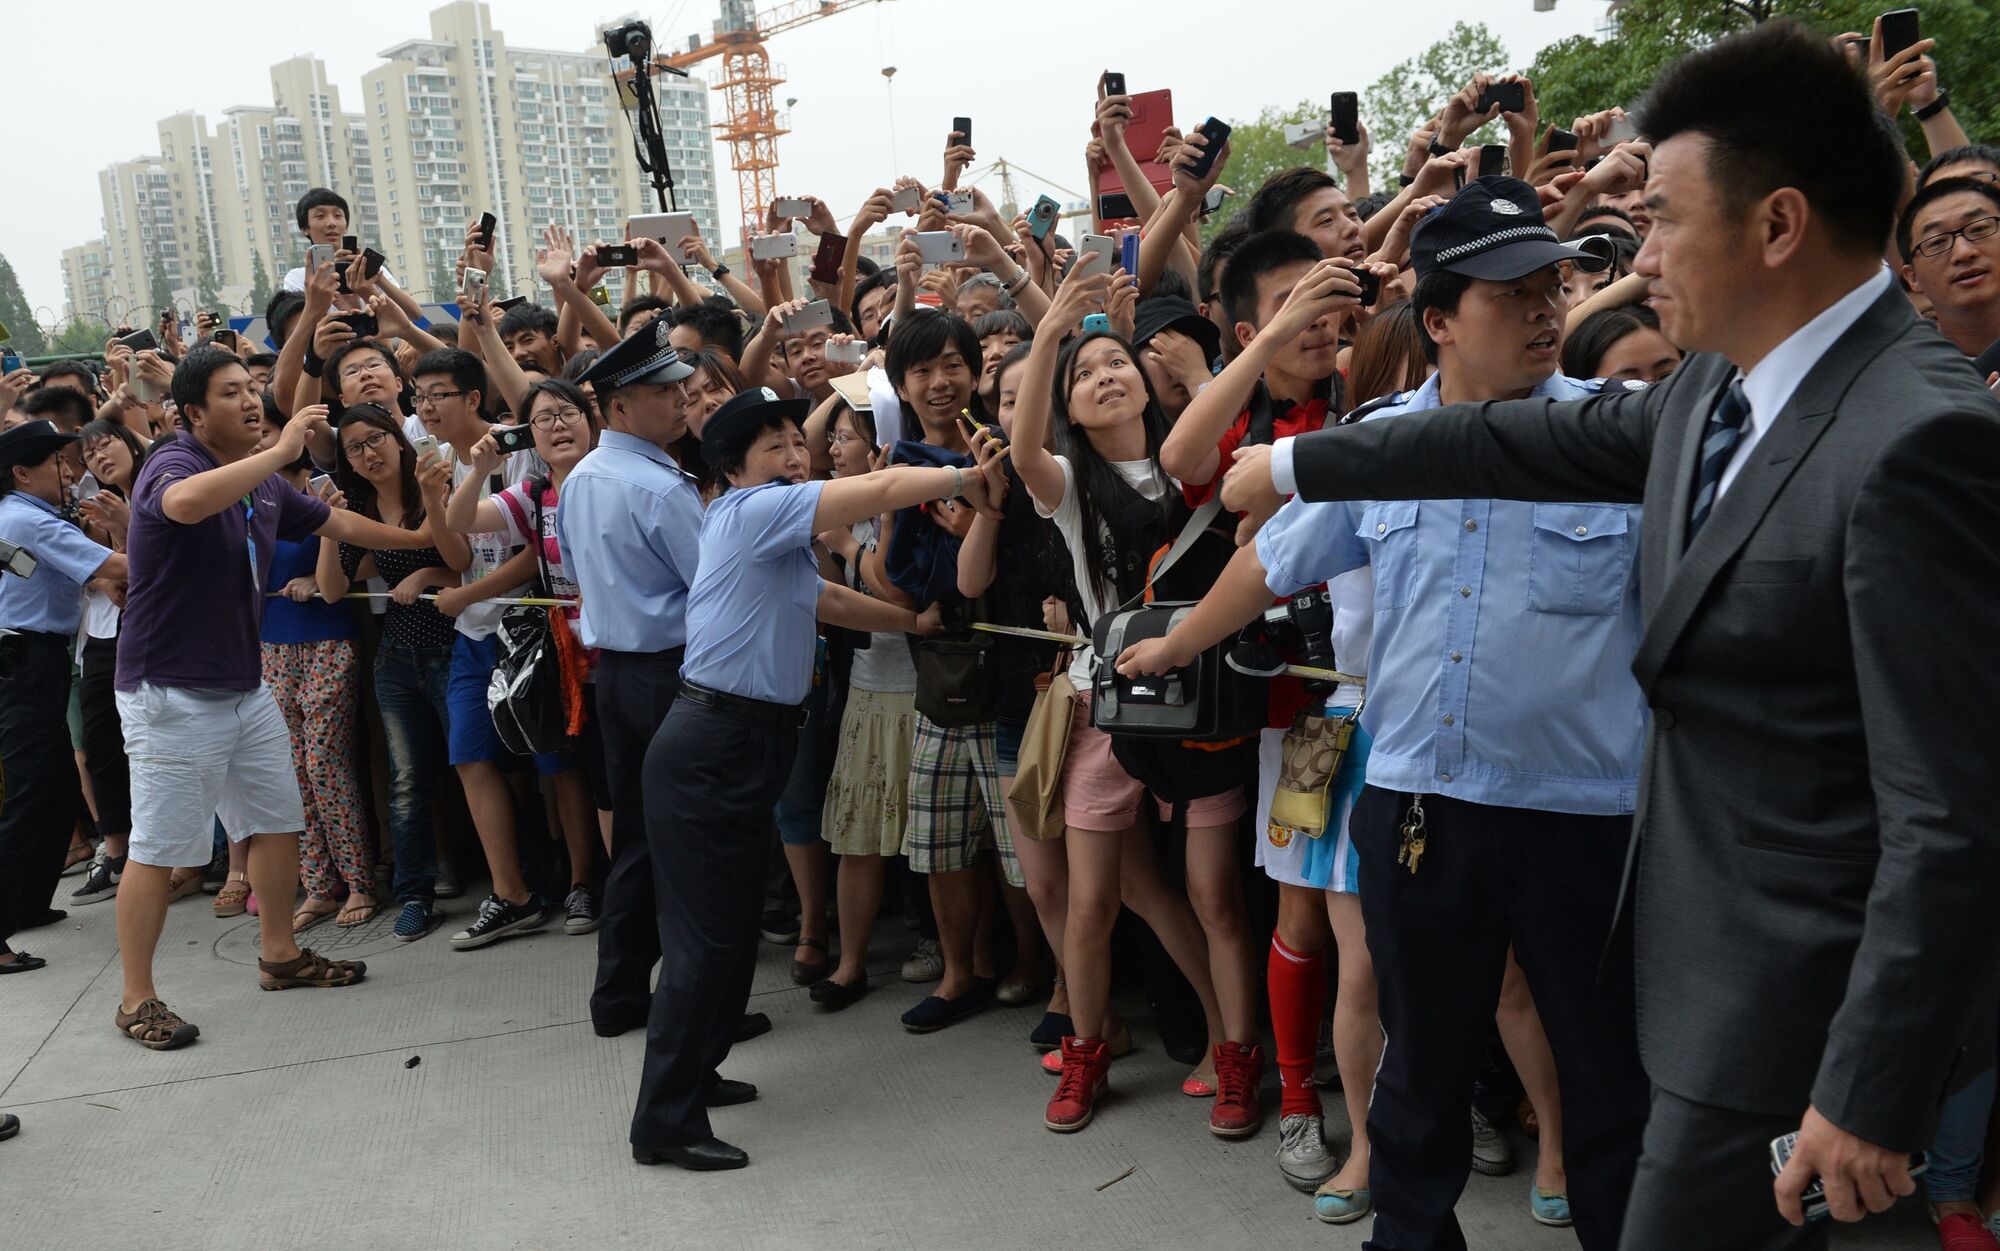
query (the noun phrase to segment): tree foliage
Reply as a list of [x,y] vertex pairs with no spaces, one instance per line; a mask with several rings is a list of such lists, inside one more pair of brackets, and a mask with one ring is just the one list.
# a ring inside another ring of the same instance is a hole
[[197,230],[198,254],[198,264],[195,301],[198,310],[218,310],[222,303],[215,264],[206,231]]
[[44,337],[21,288],[15,271],[5,257],[0,257],[0,320],[9,332],[8,346],[23,355],[39,355],[45,350]]
[[263,258],[262,253],[253,250],[253,263],[251,276],[250,313],[260,315],[277,292]]
[[[1423,52],[1393,67],[1364,92],[1361,103],[1361,117],[1369,128],[1373,149],[1370,166],[1374,184],[1394,190],[1412,134],[1478,73],[1505,73],[1509,64],[1505,45],[1483,24],[1460,23]],[[1469,145],[1507,141],[1503,129],[1497,121],[1466,140]]]
[[46,352],[53,354],[100,353],[112,335],[112,328],[95,319],[79,319],[65,325],[57,337],[46,345]]
[[1312,120],[1323,122],[1327,105],[1306,100],[1288,108],[1268,107],[1255,120],[1232,123],[1229,161],[1220,177],[1220,183],[1238,193],[1225,201],[1222,209],[1204,225],[1201,235],[1204,243],[1243,208],[1252,194],[1271,175],[1303,164],[1322,169],[1326,163],[1326,151],[1323,145],[1307,149],[1290,148],[1285,142],[1285,126]]

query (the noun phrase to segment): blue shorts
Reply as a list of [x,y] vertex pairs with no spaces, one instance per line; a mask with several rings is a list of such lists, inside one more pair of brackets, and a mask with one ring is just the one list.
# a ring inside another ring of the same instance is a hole
[[[487,700],[488,686],[498,660],[498,641],[496,635],[477,640],[459,633],[454,640],[447,690],[449,764],[454,766],[485,762],[505,762],[513,757],[495,728]],[[532,757],[537,773],[552,777],[578,767],[573,753],[536,753]]]
[[1025,733],[1027,721],[1001,717],[996,719],[996,770],[1001,777],[1012,777],[1018,773],[1018,755]]

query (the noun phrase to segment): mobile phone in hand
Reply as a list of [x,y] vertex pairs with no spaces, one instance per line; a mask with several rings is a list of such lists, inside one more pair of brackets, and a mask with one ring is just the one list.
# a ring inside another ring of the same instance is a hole
[[1883,61],[1887,62],[1915,43],[1920,39],[1919,12],[1916,8],[1906,8],[1882,14],[1879,18],[1882,42]]
[[915,237],[920,248],[920,258],[925,264],[934,265],[963,261],[965,257],[963,241],[959,236],[949,231],[918,232]]
[[634,246],[623,243],[608,243],[597,245],[594,250],[595,260],[599,267],[606,269],[637,266],[639,262],[638,249]]
[[1478,178],[1503,176],[1507,173],[1508,149],[1506,145],[1498,144],[1483,144],[1480,151]]
[[1329,121],[1335,139],[1345,144],[1357,144],[1360,140],[1357,93],[1352,92],[1336,92],[1331,94]]
[[840,282],[840,268],[844,258],[847,240],[845,236],[829,232],[820,236],[809,274],[810,281],[833,284]]
[[[1823,1180],[1815,1175],[1800,1196],[1804,1216],[1808,1220],[1824,1219],[1829,1213],[1829,1205],[1826,1199]],[[1770,1147],[1771,1168],[1774,1176],[1781,1174],[1796,1150],[1799,1133],[1791,1132],[1772,1140]],[[1912,1179],[1928,1171],[1931,1163],[1926,1153],[1917,1153],[1910,1156],[1908,1171]]]
[[478,225],[480,250],[491,252],[493,244],[493,236],[497,223],[497,218],[490,212],[486,212],[481,215]]
[[1371,271],[1357,268],[1353,272],[1361,288],[1358,298],[1361,305],[1371,307],[1377,303],[1380,297],[1380,278]]
[[977,201],[970,190],[953,190],[943,194],[947,216],[958,217],[973,215],[977,208]]
[[773,211],[779,218],[804,218],[809,216],[812,210],[811,201],[805,198],[787,197],[776,199],[773,204]]
[[821,299],[809,302],[801,309],[782,321],[786,334],[795,334],[832,325],[832,311],[829,301]]
[[1198,181],[1207,176],[1232,132],[1232,128],[1211,115],[1197,128],[1207,142],[1186,171],[1190,177]]
[[1119,96],[1128,94],[1126,84],[1126,79],[1123,72],[1106,70],[1102,75],[1100,81],[1100,97]]
[[357,253],[361,251],[358,236],[348,235],[342,238],[341,250],[351,253]]
[[380,330],[374,314],[359,311],[334,314],[331,319],[344,323],[351,328],[358,339],[374,338]]
[[897,190],[891,195],[890,206],[893,211],[917,211],[921,206],[921,187],[911,185]]
[[1125,233],[1120,240],[1120,265],[1128,275],[1136,276],[1138,272],[1138,261],[1141,238],[1139,231],[1133,230]]
[[1086,233],[1081,237],[1072,269],[1081,276],[1089,276],[1102,273],[1107,275],[1112,269],[1116,246],[1109,236]]
[[753,237],[750,243],[750,254],[753,260],[772,260],[791,257],[797,255],[797,236],[793,232]]
[[954,118],[952,128],[956,133],[956,137],[953,142],[967,146],[972,146],[972,120],[968,117],[960,116]]
[[315,244],[307,246],[305,267],[309,276],[312,271],[333,263],[336,249],[333,245]]
[[527,295],[515,295],[495,302],[495,307],[504,313],[527,303],[528,299]]
[[380,274],[385,264],[386,258],[373,248],[363,249],[361,260],[361,276],[364,280],[373,278]]
[[825,349],[825,359],[829,365],[844,365],[857,368],[866,357],[867,345],[857,340],[843,343],[828,343]]
[[1547,152],[1551,154],[1566,151],[1574,151],[1578,149],[1578,139],[1574,132],[1560,127],[1551,127],[1547,145]]
[[1478,99],[1477,111],[1482,114],[1490,110],[1496,102],[1503,113],[1522,113],[1526,107],[1526,85],[1519,81],[1490,83]]

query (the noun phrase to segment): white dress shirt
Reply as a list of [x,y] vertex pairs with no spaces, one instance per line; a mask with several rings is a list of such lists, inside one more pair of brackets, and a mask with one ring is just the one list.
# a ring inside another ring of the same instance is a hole
[[1752,449],[1795,393],[1799,386],[1832,347],[1888,289],[1893,279],[1887,266],[1805,324],[1763,358],[1748,373],[1738,375],[1751,408],[1742,435],[1717,484],[1716,499],[1725,495],[1749,458]]

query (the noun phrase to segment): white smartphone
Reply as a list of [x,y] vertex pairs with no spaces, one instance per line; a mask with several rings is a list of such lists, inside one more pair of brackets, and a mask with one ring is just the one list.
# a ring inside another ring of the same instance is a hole
[[442,449],[445,445],[432,435],[427,432],[414,436],[411,440],[411,446],[419,459],[428,454],[443,455]]
[[811,201],[805,198],[787,197],[776,199],[773,206],[774,213],[781,218],[806,218],[812,213]]
[[919,232],[916,236],[920,249],[921,259],[926,264],[941,264],[965,261],[964,243],[959,236],[949,231]]
[[1100,273],[1109,273],[1115,266],[1117,254],[1117,244],[1109,236],[1087,233],[1082,236],[1074,264],[1080,275],[1085,276]]
[[913,185],[895,191],[892,195],[890,204],[893,211],[917,211],[921,206],[921,188]]
[[792,233],[779,234],[754,237],[751,241],[751,257],[757,260],[768,260],[792,257],[797,255],[797,235]]
[[1622,117],[1613,121],[1601,141],[1603,148],[1608,149],[1618,144],[1631,141],[1640,137],[1635,123],[1628,117]]
[[333,263],[337,249],[334,245],[313,244],[308,246],[306,253],[306,269],[308,274],[319,268]]
[[832,325],[832,312],[830,303],[825,299],[811,301],[805,307],[783,321],[784,330],[790,335]]
[[970,190],[953,190],[946,194],[946,211],[948,216],[967,216],[976,211],[976,200]]
[[831,365],[859,366],[865,358],[867,350],[866,344],[857,340],[840,343],[828,343],[825,349],[825,359]]
[[675,212],[671,213],[638,215],[631,218],[628,224],[627,239],[647,237],[657,239],[664,245],[671,256],[678,259],[680,255],[678,243],[696,232],[693,213]]

